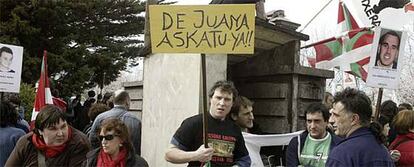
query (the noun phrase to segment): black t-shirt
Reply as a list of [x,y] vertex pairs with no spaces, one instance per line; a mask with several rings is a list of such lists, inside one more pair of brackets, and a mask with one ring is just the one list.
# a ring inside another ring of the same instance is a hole
[[[223,121],[215,119],[209,114],[208,119],[208,143],[215,149],[211,162],[211,166],[231,166],[235,164],[236,160],[248,155],[248,152],[245,146],[245,143],[239,127],[231,121],[227,119]],[[203,134],[202,114],[198,114],[200,115],[193,116],[184,120],[179,128],[176,132],[173,137],[173,144],[175,144],[174,140],[178,143],[177,147],[185,151],[194,151],[198,149],[203,143]],[[200,166],[202,163],[191,161],[188,166]]]

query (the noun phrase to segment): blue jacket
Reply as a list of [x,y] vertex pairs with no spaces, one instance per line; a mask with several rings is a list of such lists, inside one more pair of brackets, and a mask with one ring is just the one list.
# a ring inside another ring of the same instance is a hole
[[360,128],[355,131],[348,137],[342,141],[330,152],[326,166],[329,167],[377,167],[393,167],[394,163],[391,158],[385,146],[376,140],[375,136],[372,133],[368,128]]
[[0,127],[0,167],[3,167],[5,164],[9,156],[13,150],[17,142],[21,136],[25,135],[25,132],[21,129],[14,127],[8,126],[6,127]]
[[[298,148],[299,150],[298,143],[298,136],[293,138],[292,138],[288,146],[286,153],[286,166],[291,167],[296,167],[300,164],[298,156]],[[327,131],[331,134],[331,138],[330,153],[332,150],[342,139],[337,136],[331,132]],[[302,151],[305,143],[305,141],[308,135],[308,132],[306,131],[299,136],[300,138],[300,152]]]

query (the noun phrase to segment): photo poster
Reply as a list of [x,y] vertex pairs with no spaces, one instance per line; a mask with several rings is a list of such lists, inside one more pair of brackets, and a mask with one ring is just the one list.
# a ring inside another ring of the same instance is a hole
[[0,43],[0,51],[1,49],[0,58],[0,92],[6,92],[19,93],[20,88],[21,76],[23,57],[23,47],[19,46],[4,44]]
[[356,85],[356,83],[355,76],[351,74],[346,72],[342,72],[343,76],[342,79],[343,77],[343,87],[346,88],[348,87],[353,88],[357,88]]
[[219,5],[150,5],[149,9],[150,17],[150,23],[151,43],[152,53],[210,53],[233,54],[253,54],[255,42],[255,4],[221,4]]
[[397,89],[399,84],[400,78],[401,69],[403,62],[405,46],[407,41],[407,32],[401,31],[380,27],[376,27],[375,32],[374,39],[373,43],[370,60],[367,81],[367,85],[373,87],[391,89]]

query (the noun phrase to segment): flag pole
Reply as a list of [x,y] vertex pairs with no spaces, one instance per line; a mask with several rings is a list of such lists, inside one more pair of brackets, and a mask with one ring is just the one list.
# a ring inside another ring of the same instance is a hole
[[336,40],[338,38],[345,36],[350,33],[353,33],[367,30],[371,30],[371,28],[369,27],[365,27],[361,28],[355,29],[348,31],[347,31],[343,33],[339,36],[333,37],[320,41],[307,45],[304,46],[299,49],[303,49],[315,46],[316,45],[322,44],[328,42]]
[[374,120],[378,121],[380,112],[381,102],[382,100],[383,88],[379,88],[378,96],[376,106],[376,108]]
[[3,100],[4,92],[0,92],[0,113],[1,111]]
[[359,89],[359,87],[357,77],[355,75],[351,75],[354,77],[355,84],[355,88],[356,87],[358,91]]
[[333,41],[337,38],[336,37],[333,37],[320,41],[307,45],[304,46],[299,49],[302,49],[309,48],[310,47],[321,44],[328,42]]
[[333,0],[331,0],[325,5],[324,5],[322,9],[318,11],[318,13],[314,16],[313,17],[304,27],[304,28],[303,28],[298,32],[301,32],[305,29],[306,29],[309,24],[324,10],[332,1]]
[[208,117],[207,104],[206,81],[206,61],[205,54],[201,54],[201,58],[202,76],[202,97],[203,104],[202,108],[203,114],[203,139],[204,147],[207,148],[208,148],[208,123],[207,119]]

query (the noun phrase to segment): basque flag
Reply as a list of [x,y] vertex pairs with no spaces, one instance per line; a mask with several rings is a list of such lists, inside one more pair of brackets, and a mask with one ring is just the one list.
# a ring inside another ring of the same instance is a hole
[[51,93],[49,81],[47,69],[47,52],[48,51],[44,50],[44,55],[43,55],[41,71],[40,78],[39,80],[35,98],[34,106],[31,119],[30,128],[33,129],[34,127],[34,123],[35,119],[41,108],[48,104],[53,104],[52,95]]

